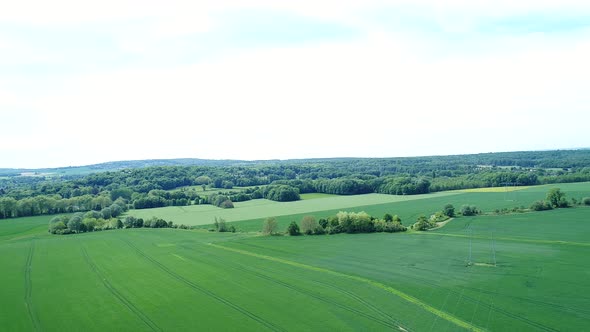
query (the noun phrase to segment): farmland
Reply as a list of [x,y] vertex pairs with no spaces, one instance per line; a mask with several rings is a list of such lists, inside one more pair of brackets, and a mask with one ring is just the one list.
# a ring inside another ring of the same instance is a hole
[[[503,330],[533,331],[582,330],[590,318],[590,282],[588,277],[590,246],[590,208],[579,207],[543,212],[456,218],[441,229],[425,232],[287,237],[264,237],[252,232],[212,233],[204,230],[144,229],[117,230],[65,236],[52,236],[46,232],[49,215],[0,221],[0,267],[2,273],[0,326],[9,331],[137,330],[141,331],[213,329],[218,330],[406,330],[410,331]],[[277,215],[281,225],[309,213],[320,217],[341,209],[365,211],[377,215],[387,212],[399,214],[407,225],[416,216],[438,210],[445,204],[475,204],[485,211],[528,204],[543,197],[550,186],[541,186],[508,193],[502,192],[453,192],[407,197],[376,195],[319,197],[288,204],[258,200],[236,204],[236,209],[189,211],[190,218],[200,213],[221,216],[243,229],[259,231],[262,217]],[[570,197],[589,196],[590,183],[558,185]],[[179,223],[171,214],[172,208],[132,211],[158,213]],[[258,211],[258,215],[244,213],[240,220],[241,211]]]
[[520,190],[498,191],[453,191],[421,195],[399,196],[372,194],[349,196],[330,196],[293,202],[281,203],[262,199],[235,203],[235,209],[222,209],[209,205],[136,210],[132,210],[128,213],[137,217],[146,218],[154,216],[173,221],[178,224],[201,225],[211,225],[215,217],[223,218],[229,222],[233,222],[240,231],[260,231],[264,219],[272,216],[276,217],[280,227],[283,231],[292,220],[298,221],[307,214],[312,214],[318,218],[334,215],[341,210],[364,211],[372,215],[380,217],[387,213],[397,214],[405,221],[414,221],[419,215],[429,215],[441,209],[445,204],[450,203],[458,208],[464,204],[473,204],[485,211],[523,206],[527,207],[536,200],[544,199],[547,191],[551,188],[560,188],[570,197],[580,198],[589,195],[590,189],[590,183],[575,183],[538,186],[531,187]]
[[380,204],[389,204],[399,202],[438,198],[455,195],[456,193],[447,192],[424,195],[398,196],[379,194],[370,194],[350,196],[343,196],[323,195],[326,197],[290,202],[278,202],[262,199],[234,203],[235,209],[223,209],[210,205],[200,205],[180,207],[169,207],[154,209],[131,210],[130,214],[137,217],[144,218],[155,216],[172,220],[176,223],[195,225],[211,224],[215,217],[221,217],[228,221],[235,221],[265,218],[271,216],[278,216],[302,213],[311,213],[329,210],[355,208],[361,206]]

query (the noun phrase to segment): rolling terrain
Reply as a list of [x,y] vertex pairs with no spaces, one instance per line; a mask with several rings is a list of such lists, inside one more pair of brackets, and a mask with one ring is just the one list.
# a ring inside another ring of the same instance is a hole
[[[590,317],[590,282],[588,277],[590,246],[590,207],[540,212],[455,218],[443,228],[434,231],[422,232],[286,237],[266,237],[253,233],[213,233],[202,230],[150,229],[126,229],[61,236],[49,235],[46,230],[50,215],[0,221],[1,314],[0,325],[7,331],[135,330],[139,331],[204,330],[277,331],[319,330],[484,331],[577,331],[585,328]],[[359,198],[359,206],[344,206],[352,197],[343,197],[342,210],[363,210],[376,215],[384,211],[398,213],[405,221],[438,209],[447,202],[476,204],[485,210],[524,204],[543,197],[549,187],[541,186],[510,192],[453,192],[409,200],[401,199],[384,202],[371,195]],[[315,208],[304,206],[306,211],[285,209],[296,213],[279,217],[281,225],[308,212],[318,216],[333,214],[336,197],[309,199]],[[559,185],[570,197],[589,196],[589,183]],[[233,220],[239,228],[260,230],[261,219]],[[267,204],[262,200],[258,208],[277,214],[277,206],[291,207],[286,203]],[[218,211],[236,213],[237,209]]]

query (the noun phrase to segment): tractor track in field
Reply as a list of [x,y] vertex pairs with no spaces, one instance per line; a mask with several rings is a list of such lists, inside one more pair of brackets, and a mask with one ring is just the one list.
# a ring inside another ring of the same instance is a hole
[[32,282],[31,275],[32,265],[32,261],[35,249],[35,241],[33,240],[30,247],[27,257],[24,270],[25,274],[25,298],[24,296],[25,305],[27,308],[27,312],[31,321],[34,331],[41,331],[41,326],[37,315],[33,305],[32,298]]
[[[519,301],[526,302],[537,305],[548,307],[585,316],[586,318],[590,318],[590,310],[586,309],[571,307],[555,303],[548,302],[531,299],[513,295],[505,294],[499,294],[495,292],[478,288],[465,286],[466,289],[476,292],[491,295],[499,295],[505,297],[514,299]],[[524,274],[520,274],[508,273],[506,274],[494,273],[494,275],[516,276],[523,277],[532,277]],[[412,266],[407,268],[409,268],[421,271],[436,273],[435,270],[428,269]],[[428,279],[420,277],[413,277],[424,282],[429,283]],[[578,285],[575,283],[567,283],[576,286]],[[430,284],[434,286],[434,283],[430,282]],[[532,278],[540,278],[535,276]]]
[[221,249],[266,260],[272,261],[308,270],[326,273],[330,275],[337,276],[367,284],[390,293],[437,316],[462,328],[473,331],[484,331],[479,327],[466,322],[446,312],[444,312],[418,299],[395,288],[377,281],[359,276],[336,271],[324,268],[275,257],[251,252],[245,250],[218,245],[213,243],[208,243],[210,246]]
[[[356,314],[377,322],[384,326],[389,328],[400,329],[407,331],[411,331],[411,330],[395,318],[379,309],[375,306],[362,299],[362,298],[352,293],[335,286],[326,283],[314,281],[314,282],[336,290],[354,299],[386,318],[386,319],[379,318],[356,309],[342,304],[312,292],[285,282],[265,274],[257,272],[249,268],[242,264],[231,264],[223,263],[221,259],[214,262],[238,271],[246,272],[257,277],[271,282],[305,295]],[[220,257],[214,254],[209,254],[208,256]],[[188,258],[190,260],[194,259]]]
[[[462,294],[458,291],[451,288],[449,288],[448,291],[456,295],[460,295],[464,299],[472,303],[477,304],[486,308],[505,315],[516,320],[518,320],[526,324],[534,327],[540,330],[551,332],[557,332],[560,331],[549,326],[543,324],[510,312],[510,311],[502,309],[496,306],[494,306],[486,302],[480,301],[468,295]],[[414,278],[432,286],[433,287],[442,289],[442,287],[431,281],[424,278],[416,277]],[[418,269],[419,270],[428,270],[426,269]]]
[[124,242],[140,256],[174,279],[186,285],[195,291],[202,293],[219,302],[239,312],[273,331],[287,331],[280,327],[251,312],[246,309],[227,300],[206,289],[206,288],[198,285],[173,271],[153,258],[147,255],[132,243],[125,239],[120,239]]
[[107,290],[116,298],[127,308],[149,327],[153,331],[164,331],[145,314],[140,310],[113,286],[98,268],[96,264],[92,260],[84,247],[81,247],[82,254],[85,260],[94,274],[98,277]]

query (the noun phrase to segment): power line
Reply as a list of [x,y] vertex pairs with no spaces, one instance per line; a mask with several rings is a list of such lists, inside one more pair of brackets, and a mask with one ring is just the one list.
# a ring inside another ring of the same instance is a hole
[[492,243],[491,241],[492,251],[492,259],[494,267],[496,267],[497,266],[495,246],[495,241],[493,236],[493,232],[491,233],[491,237]]

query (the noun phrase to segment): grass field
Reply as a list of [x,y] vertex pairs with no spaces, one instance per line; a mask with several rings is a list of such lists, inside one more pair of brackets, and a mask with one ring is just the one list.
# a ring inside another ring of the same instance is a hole
[[[438,230],[420,233],[371,234],[287,237],[263,237],[253,233],[230,234],[168,229],[128,229],[63,236],[50,235],[46,232],[49,216],[0,221],[0,324],[4,331],[97,331],[112,330],[157,331],[201,330],[278,331],[323,330],[356,331],[362,330],[435,331],[581,331],[588,328],[590,311],[590,208],[578,208],[499,216],[459,217]],[[503,193],[464,193],[429,195],[416,200],[381,201],[369,196],[355,207],[371,213],[394,212],[407,219],[430,209],[438,209],[450,200],[456,206],[463,202],[487,209],[520,205],[543,198],[548,186],[523,189],[510,201],[504,199]],[[590,184],[558,185],[571,197],[590,196]],[[250,201],[243,208],[275,209],[285,203]],[[353,199],[348,196],[310,199],[295,203],[314,203],[326,200],[330,210],[333,199]],[[236,219],[236,225],[261,222]],[[278,218],[295,219],[299,213]],[[314,214],[332,213],[328,211],[315,210]]]

